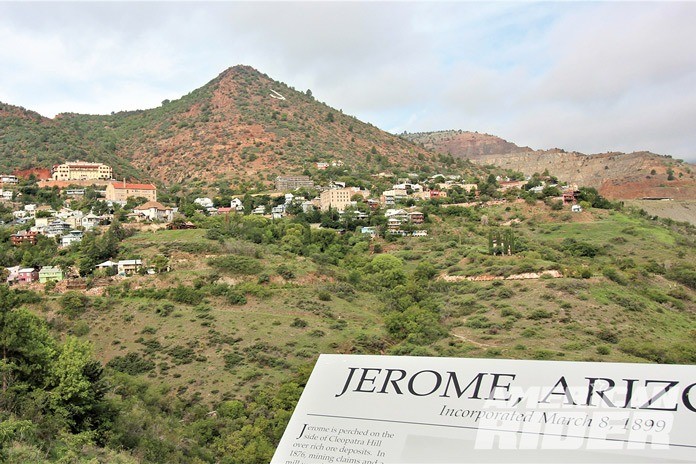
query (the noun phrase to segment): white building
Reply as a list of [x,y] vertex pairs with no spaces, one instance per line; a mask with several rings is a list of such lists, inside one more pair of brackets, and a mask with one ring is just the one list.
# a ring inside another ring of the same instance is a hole
[[79,230],[72,230],[67,234],[61,237],[61,247],[67,247],[74,243],[80,242],[83,237],[83,232]]
[[230,207],[236,210],[237,211],[242,211],[244,210],[243,201],[238,198],[234,198],[230,203]]
[[17,184],[18,180],[17,176],[11,175],[0,175],[0,183],[7,184]]
[[155,201],[150,201],[133,209],[134,213],[141,214],[151,221],[156,221],[171,222],[173,219],[174,211],[172,208],[166,207],[160,203]]
[[194,203],[206,209],[214,207],[214,203],[212,199],[205,197],[201,197],[203,198],[195,198]]

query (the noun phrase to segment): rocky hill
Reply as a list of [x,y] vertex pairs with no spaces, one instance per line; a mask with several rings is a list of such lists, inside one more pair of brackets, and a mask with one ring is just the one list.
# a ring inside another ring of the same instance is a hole
[[52,120],[6,104],[0,116],[0,126],[17,135],[0,143],[0,153],[5,153],[7,161],[0,167],[28,168],[32,165],[76,158],[113,163],[117,176],[127,175],[170,183],[186,180],[245,182],[253,180],[267,183],[277,175],[290,172],[298,173],[320,161],[342,161],[346,166],[375,172],[395,166],[402,169],[429,164],[436,168],[439,160],[432,152],[345,114],[314,99],[310,91],[300,92],[247,66],[236,66],[227,70],[204,86],[177,100],[164,102],[158,108],[105,115],[60,114]]
[[468,159],[477,164],[494,165],[526,174],[541,173],[546,170],[566,182],[598,188],[603,195],[613,199],[631,199],[649,197],[661,197],[679,199],[696,199],[696,166],[669,157],[646,152],[622,153],[615,152],[590,155],[558,149],[544,150],[534,150],[528,147],[521,147],[492,135],[458,131],[444,131],[431,133],[404,134],[407,139],[437,152]]

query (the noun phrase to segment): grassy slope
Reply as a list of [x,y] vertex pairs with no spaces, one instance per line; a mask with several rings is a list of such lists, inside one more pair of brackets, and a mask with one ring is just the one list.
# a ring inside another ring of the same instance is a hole
[[[450,335],[418,351],[428,355],[643,362],[693,359],[696,304],[696,293],[661,277],[639,271],[650,261],[675,265],[695,260],[693,237],[640,218],[601,210],[577,215],[554,212],[520,203],[509,208],[497,207],[482,211],[493,225],[516,218],[522,221],[513,227],[525,250],[511,257],[492,257],[475,252],[487,249],[487,235],[478,218],[434,217],[430,237],[384,243],[385,250],[403,259],[409,275],[421,261],[432,262],[442,275],[507,275],[530,269],[559,268],[569,275],[584,267],[592,270],[592,278],[572,278],[438,284],[432,289],[439,302],[441,319],[450,330]],[[329,301],[322,301],[317,295],[345,272],[339,268],[288,255],[276,248],[229,240],[222,244],[205,239],[203,230],[145,232],[126,240],[123,256],[141,255],[146,258],[165,251],[171,255],[173,272],[154,277],[135,277],[122,283],[135,290],[141,286],[170,287],[204,281],[216,272],[206,264],[207,257],[232,250],[260,250],[264,271],[272,277],[268,284],[254,287],[256,277],[214,276],[229,283],[251,282],[256,296],[248,293],[246,305],[232,305],[221,297],[207,297],[208,313],[193,305],[174,303],[175,310],[165,318],[155,313],[165,302],[129,296],[113,296],[108,310],[90,310],[82,317],[91,327],[87,337],[94,342],[102,362],[135,350],[158,365],[148,377],[165,388],[185,396],[194,395],[211,402],[230,397],[241,397],[259,387],[279,385],[289,372],[311,365],[319,353],[379,353],[395,343],[384,330],[385,300],[368,291],[357,291],[348,301],[332,293]],[[561,241],[569,236],[598,247],[600,253],[593,258],[567,256],[558,251]],[[291,264],[297,277],[287,282],[274,273],[280,264]],[[191,349],[189,362],[177,364],[172,348]],[[606,268],[614,269],[623,280],[620,284],[601,275]],[[225,355],[230,355],[240,363],[226,370]],[[307,323],[305,327],[297,327],[297,318]],[[67,321],[68,326],[82,323]]]

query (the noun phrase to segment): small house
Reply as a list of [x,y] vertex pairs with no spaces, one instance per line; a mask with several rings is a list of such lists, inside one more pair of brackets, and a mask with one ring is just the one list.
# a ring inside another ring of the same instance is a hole
[[19,246],[25,243],[28,243],[32,245],[36,245],[38,234],[39,236],[38,232],[32,231],[20,231],[10,236],[11,243],[15,246]]
[[40,283],[55,282],[60,282],[64,278],[63,271],[59,267],[53,266],[45,266],[38,272],[38,278]]
[[422,212],[414,211],[409,213],[408,212],[409,220],[410,222],[414,224],[422,224],[424,221],[424,215]]
[[16,282],[21,283],[31,283],[37,281],[39,278],[39,272],[34,268],[23,268],[18,270]]
[[133,275],[139,271],[142,267],[142,259],[135,259],[133,260],[120,260],[117,264],[117,269],[118,275],[125,276]]
[[67,247],[74,243],[82,241],[83,235],[82,231],[78,230],[72,230],[67,234],[61,237],[61,246]]
[[98,225],[100,221],[100,217],[94,214],[90,213],[81,218],[81,226],[88,230],[92,229]]
[[571,211],[574,212],[579,213],[583,211],[582,207],[578,204],[575,204],[571,206]]
[[173,221],[174,209],[167,207],[156,201],[149,201],[144,204],[133,209],[135,214],[143,215],[143,216],[152,221],[158,221],[169,222]]
[[6,280],[7,284],[11,284],[16,282],[18,277],[18,273],[21,268],[20,266],[16,266],[12,267],[5,268],[8,272],[8,276]]

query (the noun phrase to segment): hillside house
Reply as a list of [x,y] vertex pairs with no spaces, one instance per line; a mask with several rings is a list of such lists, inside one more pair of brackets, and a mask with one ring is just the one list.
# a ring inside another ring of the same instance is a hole
[[59,267],[53,266],[45,266],[38,272],[38,278],[40,283],[54,282],[58,282],[63,280],[64,276],[63,271]]
[[400,230],[400,227],[402,223],[402,220],[394,217],[387,219],[387,229],[392,232],[394,232]]
[[36,282],[39,278],[39,271],[34,268],[21,268],[17,273],[17,277],[16,282],[20,284],[26,284]]
[[402,209],[387,209],[385,213],[385,217],[388,218],[393,218],[398,219],[403,222],[403,221],[407,221],[409,218],[408,212]]
[[88,230],[92,229],[98,225],[100,221],[100,217],[94,214],[90,213],[81,218],[81,223],[82,227]]
[[118,275],[125,276],[129,276],[134,274],[138,272],[142,267],[142,259],[135,259],[133,260],[122,260],[118,261],[117,265],[117,269]]
[[417,230],[412,232],[412,236],[417,237],[424,237],[428,236],[428,232],[425,230]]
[[424,220],[424,215],[422,212],[414,211],[408,213],[409,221],[413,224],[423,224]]
[[522,189],[522,187],[528,182],[524,181],[508,181],[510,180],[506,181],[499,182],[500,187],[499,188],[500,191],[507,191],[515,188]]
[[402,183],[393,185],[393,190],[405,190],[410,193],[421,192],[425,189],[419,184],[415,183],[404,182],[406,183]]
[[212,199],[205,197],[201,197],[194,200],[194,203],[206,209],[214,207],[214,203]]
[[53,220],[47,225],[45,230],[47,236],[51,237],[60,236],[66,233],[71,229],[71,225],[65,221],[57,220]]
[[5,184],[17,184],[19,181],[17,176],[13,175],[6,175],[2,174],[4,175],[0,175],[0,183]]
[[142,197],[149,201],[157,201],[157,190],[155,184],[147,184],[127,183],[125,180],[121,182],[112,182],[107,185],[105,193],[106,200],[122,204],[126,204],[128,197]]
[[10,238],[12,245],[19,246],[25,243],[28,243],[32,245],[36,244],[39,233],[34,231],[20,231],[11,235]]
[[171,222],[173,219],[174,211],[172,208],[166,207],[160,203],[155,201],[148,201],[148,202],[133,209],[135,214],[139,214],[151,221]]
[[381,201],[382,205],[387,206],[394,206],[398,202],[403,201],[407,199],[409,195],[405,189],[393,189],[384,191],[381,197]]
[[583,211],[582,207],[578,204],[575,204],[571,206],[571,211],[574,212],[579,213]]
[[38,218],[35,218],[34,222],[34,226],[35,230],[40,230],[44,229],[48,226],[49,222],[55,220],[54,218],[50,217],[42,217]]
[[562,195],[564,195],[562,197],[564,204],[571,204],[576,202],[578,197],[580,193],[579,191],[569,190],[565,190]]
[[72,230],[67,234],[63,235],[61,238],[61,247],[67,247],[73,244],[73,243],[77,243],[81,241],[83,237],[83,232],[79,230]]
[[12,284],[16,282],[18,275],[18,273],[21,268],[20,266],[15,266],[13,267],[9,267],[5,268],[8,272],[8,276],[6,280],[7,284]]
[[0,201],[11,201],[13,198],[13,191],[11,190],[4,189],[0,189]]
[[230,203],[230,207],[233,208],[238,211],[243,211],[244,209],[243,201],[238,198],[233,198]]

